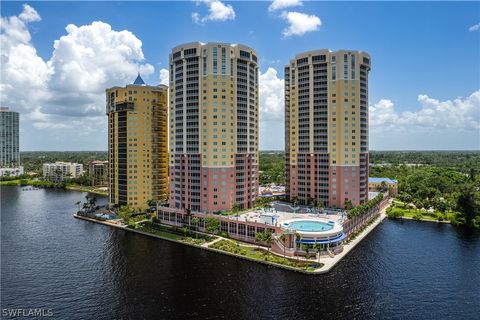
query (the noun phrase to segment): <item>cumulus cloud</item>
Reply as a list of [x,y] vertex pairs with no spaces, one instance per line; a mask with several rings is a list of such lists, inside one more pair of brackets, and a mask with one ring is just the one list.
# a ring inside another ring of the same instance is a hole
[[99,21],[83,26],[68,25],[65,29],[67,33],[54,42],[52,56],[48,61],[44,61],[37,53],[31,42],[31,36],[28,30],[28,23],[39,21],[42,17],[31,7],[25,4],[21,13],[17,16],[1,18],[1,33],[0,37],[2,46],[1,57],[2,64],[1,68],[2,78],[0,86],[0,92],[3,105],[11,107],[21,112],[23,119],[29,120],[34,127],[41,129],[64,129],[66,123],[70,128],[77,126],[85,131],[98,129],[105,121],[104,108],[105,101],[104,92],[105,88],[132,82],[138,71],[144,75],[153,74],[154,68],[149,64],[143,63],[144,59],[141,41],[132,33],[126,30],[114,31],[109,24]]
[[468,30],[471,32],[480,30],[480,23],[476,23],[478,24],[472,25],[471,28],[470,26]]
[[280,78],[276,69],[270,67],[265,72],[260,74],[259,79],[259,91],[260,119],[261,123],[260,128],[260,135],[263,139],[260,139],[260,148],[263,150],[280,150],[284,148],[284,79]]
[[37,11],[27,4],[23,4],[23,10],[21,14],[19,16],[20,19],[26,22],[34,22],[39,21],[42,19],[41,18],[37,12]]
[[296,12],[283,12],[281,16],[283,19],[287,21],[288,25],[282,32],[284,37],[297,36],[301,36],[309,32],[317,31],[320,26],[321,26],[321,22],[320,18],[314,15],[310,15],[302,13]]
[[370,148],[382,150],[443,150],[447,147],[462,150],[480,148],[480,90],[477,90],[467,97],[441,101],[424,94],[418,95],[417,100],[419,105],[414,111],[398,111],[392,101],[388,99],[382,99],[369,108],[370,114]]
[[142,49],[142,42],[132,33],[126,30],[120,31],[113,30],[109,24],[98,21],[91,24],[78,27],[71,24],[66,27],[67,34],[54,41],[54,51],[49,63],[55,70],[49,83],[49,87],[52,97],[48,104],[42,108],[43,112],[67,115],[71,114],[78,115],[79,109],[86,115],[103,114],[104,88],[127,83],[131,83],[138,71],[145,76],[154,73],[154,67],[148,64],[143,64],[144,57]]
[[203,4],[207,6],[208,10],[208,14],[204,16],[197,12],[192,13],[192,19],[195,23],[199,24],[203,24],[210,21],[220,21],[235,20],[235,11],[231,5],[227,5],[222,2],[218,0],[198,0],[195,4],[199,5]]
[[36,11],[28,5],[24,5],[23,10],[18,16],[2,17],[0,21],[1,67],[0,97],[3,106],[12,107],[19,111],[24,112],[28,111],[36,100],[42,100],[46,95],[47,84],[53,71],[50,65],[39,57],[36,50],[31,43],[31,36],[27,24],[31,22],[39,21],[40,17]]
[[298,0],[273,0],[268,9],[270,11],[274,11],[286,8],[288,7],[301,6],[303,5],[302,1]]
[[409,131],[422,132],[428,132],[431,134],[448,132],[454,135],[457,132],[464,132],[468,131],[476,133],[478,138],[480,127],[480,90],[474,92],[469,96],[465,98],[457,98],[453,100],[440,101],[423,94],[418,95],[417,100],[421,108],[414,111],[406,111],[400,112],[396,110],[393,102],[387,99],[383,99],[369,108],[370,118],[370,130],[374,133],[398,131],[401,132]]
[[284,79],[279,78],[277,70],[273,68],[269,68],[265,73],[260,74],[259,79],[259,92],[260,114],[260,118],[262,122],[267,121],[276,121],[283,119],[284,109]]
[[160,84],[167,85],[168,87],[169,83],[169,70],[164,68],[161,68],[159,76]]

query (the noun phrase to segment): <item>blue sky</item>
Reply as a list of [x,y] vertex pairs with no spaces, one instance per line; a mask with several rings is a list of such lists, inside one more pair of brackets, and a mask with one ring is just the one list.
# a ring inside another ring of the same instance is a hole
[[[168,67],[168,55],[172,47],[185,42],[198,41],[219,41],[245,44],[257,50],[261,66],[261,149],[283,149],[283,111],[281,86],[283,79],[283,67],[296,53],[319,48],[360,50],[369,52],[372,58],[372,68],[369,80],[370,106],[370,150],[423,149],[480,149],[480,26],[480,2],[330,2],[282,0],[293,5],[270,11],[271,2],[220,2],[224,11],[210,19],[200,22],[192,20],[192,13],[197,12],[200,18],[208,15],[211,2],[28,2],[37,15],[24,8],[24,2],[2,2],[2,37],[8,36],[9,46],[2,45],[2,62],[6,59],[12,63],[2,63],[2,85],[10,88],[2,93],[2,104],[22,112],[21,150],[106,150],[106,132],[102,88],[93,83],[90,93],[85,86],[92,71],[102,70],[99,85],[123,85],[140,69],[147,83],[156,84],[160,82],[159,70]],[[126,42],[137,54],[125,53],[111,68],[97,64],[96,58],[85,58],[81,52],[91,50],[98,57],[108,55],[109,48],[97,49],[93,21],[101,21],[111,26],[111,32],[105,31],[115,39],[118,31],[127,30],[133,34]],[[29,42],[5,31],[23,27],[5,18],[21,15],[22,11],[26,14],[20,19],[31,38]],[[29,63],[13,63],[26,56],[13,49],[20,43],[36,49],[35,55],[25,60]],[[25,91],[25,87],[35,87],[35,91],[21,93],[42,98],[32,100],[13,91]],[[304,14],[305,19],[288,20],[289,11]],[[91,27],[73,32],[65,29],[68,24]],[[284,30],[293,25],[294,34],[285,37]],[[54,49],[54,41],[64,36],[59,46],[64,49]],[[49,74],[31,79],[31,71]],[[62,95],[61,101],[51,98],[59,91]],[[133,43],[131,37],[140,40],[141,46]],[[69,61],[75,61],[76,68],[69,68]],[[122,62],[130,67],[122,72]],[[89,33],[89,39],[84,38],[82,31]],[[14,78],[23,72],[29,73],[22,77]],[[34,66],[27,65],[32,61],[37,61]]]

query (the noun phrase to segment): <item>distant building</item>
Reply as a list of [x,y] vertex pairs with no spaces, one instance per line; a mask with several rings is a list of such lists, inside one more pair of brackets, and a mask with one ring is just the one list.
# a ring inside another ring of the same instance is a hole
[[0,167],[18,167],[20,164],[19,141],[19,113],[8,109],[4,107],[0,107]]
[[76,178],[80,176],[83,172],[83,166],[82,164],[66,162],[57,162],[53,163],[47,163],[43,164],[43,175],[45,179],[55,182],[61,182],[72,178]]
[[386,178],[370,177],[368,180],[368,187],[370,192],[372,192],[381,191],[384,187],[387,190],[391,189],[394,196],[398,195],[398,184],[397,180]]
[[324,206],[342,208],[349,202],[355,206],[364,203],[368,200],[368,77],[371,63],[369,53],[352,50],[340,50],[334,52],[324,49],[297,54],[285,67],[285,139],[287,195],[290,199],[295,198],[301,204],[322,203]]
[[22,166],[18,166],[20,167],[12,168],[0,168],[0,177],[16,177],[24,174],[24,167]]
[[168,87],[163,85],[154,86],[146,85],[139,74],[133,84],[129,84],[124,87],[113,87],[106,90],[106,113],[108,117],[108,127],[109,205],[127,205],[134,208],[147,209],[149,200],[159,201],[167,196],[168,176]]
[[108,183],[108,161],[92,160],[89,164],[88,173],[90,178],[92,182],[92,186],[106,186]]

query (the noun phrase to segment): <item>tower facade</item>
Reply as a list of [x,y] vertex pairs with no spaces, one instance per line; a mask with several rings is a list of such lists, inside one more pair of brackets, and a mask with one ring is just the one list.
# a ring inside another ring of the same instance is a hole
[[316,50],[296,55],[285,68],[285,137],[287,196],[303,204],[321,203],[325,206],[343,208],[350,205],[358,205],[368,200],[368,74],[370,70],[370,57],[366,52],[347,50],[333,52],[328,50]]
[[109,204],[126,205],[136,208],[144,209],[149,207],[148,202],[152,200],[157,201],[167,197],[168,173],[168,87],[163,85],[155,86],[149,86],[145,84],[139,75],[133,84],[122,87],[114,87],[106,90],[106,113],[108,117],[108,140]]
[[251,208],[258,192],[258,57],[254,50],[246,46],[238,44],[214,43],[206,44],[197,42],[184,44],[173,48],[170,57],[170,104],[169,201],[170,207],[207,212],[230,210],[235,203],[242,208]]
[[19,113],[8,109],[9,108],[1,107],[0,110],[0,167],[18,167],[20,164],[19,139]]

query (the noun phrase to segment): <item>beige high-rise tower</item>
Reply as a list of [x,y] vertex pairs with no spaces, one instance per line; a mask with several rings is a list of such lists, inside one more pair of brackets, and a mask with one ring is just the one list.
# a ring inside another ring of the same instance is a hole
[[299,203],[308,204],[320,203],[326,206],[342,208],[351,204],[357,205],[368,201],[368,74],[370,70],[370,56],[365,52],[349,50],[342,50],[334,52],[327,50],[316,50],[296,55],[285,68],[285,140],[287,195],[291,198],[297,198]]
[[147,208],[150,200],[159,201],[166,197],[168,181],[168,87],[163,85],[155,86],[146,85],[139,75],[133,84],[122,87],[114,87],[106,90],[106,113],[108,117],[109,191],[109,205],[127,205],[131,207],[143,209]]
[[256,52],[252,49],[241,44],[211,43],[207,44],[197,42],[180,45],[172,49],[170,56],[170,106],[169,199],[170,207],[187,210],[209,212],[228,210],[235,204],[242,208],[251,208],[258,192],[258,126],[259,120],[258,109],[258,60]]

